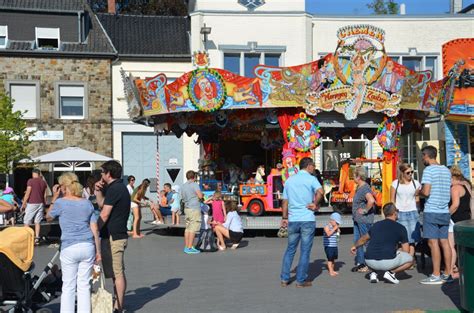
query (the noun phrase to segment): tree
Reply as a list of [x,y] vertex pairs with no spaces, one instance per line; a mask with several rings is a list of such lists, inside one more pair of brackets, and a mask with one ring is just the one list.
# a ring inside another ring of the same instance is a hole
[[0,94],[0,173],[8,174],[13,168],[14,163],[29,156],[29,151],[28,147],[31,142],[28,137],[32,135],[32,132],[28,131],[26,127],[26,122],[23,118],[25,112],[17,111],[13,112],[13,100],[5,94]]
[[[149,15],[172,16],[186,16],[188,12],[186,4],[184,0],[116,0],[116,12],[122,14]],[[99,13],[107,12],[107,0],[89,0],[89,3],[94,12]]]
[[374,14],[384,15],[391,14],[398,14],[399,10],[399,5],[393,0],[374,0],[366,6],[370,9],[372,9]]

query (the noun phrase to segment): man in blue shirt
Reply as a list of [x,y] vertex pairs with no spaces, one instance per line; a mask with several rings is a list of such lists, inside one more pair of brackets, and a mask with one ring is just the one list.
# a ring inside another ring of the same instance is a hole
[[300,240],[301,240],[301,249],[299,262],[297,268],[296,283],[296,287],[300,288],[313,286],[311,282],[306,280],[308,275],[309,259],[313,242],[315,230],[315,218],[314,211],[319,210],[319,203],[323,196],[322,186],[312,174],[315,169],[314,161],[310,158],[306,157],[299,162],[300,171],[295,175],[289,177],[284,186],[282,208],[282,218],[281,227],[288,227],[288,246],[284,255],[281,273],[281,286],[286,287],[289,283],[291,266]]
[[[434,146],[427,146],[422,149],[422,160],[426,167],[423,173],[421,194],[427,197],[423,215],[423,237],[427,239],[431,251],[433,267],[433,274],[419,283],[432,285],[437,284],[442,284],[445,282],[452,282],[451,269],[449,265],[451,264],[451,251],[448,240],[448,231],[450,220],[450,215],[448,206],[450,199],[451,173],[447,167],[439,164],[436,160],[437,150]],[[445,265],[445,272],[441,275],[440,268],[441,258],[440,245],[443,251]]]

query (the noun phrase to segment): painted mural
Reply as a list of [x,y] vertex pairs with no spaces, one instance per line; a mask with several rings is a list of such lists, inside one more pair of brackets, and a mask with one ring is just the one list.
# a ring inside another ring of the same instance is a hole
[[471,177],[470,156],[469,152],[468,125],[446,121],[445,125],[446,143],[446,148],[447,166],[457,165],[463,173],[464,177]]
[[[384,45],[385,33],[382,29],[369,25],[354,25],[341,28],[338,32],[338,44],[334,53],[313,62],[301,65],[288,67],[274,67],[259,65],[254,68],[255,77],[244,77],[222,69],[209,68],[209,59],[207,53],[198,52],[193,55],[193,63],[198,69],[184,74],[169,85],[163,73],[151,78],[137,79],[130,76],[124,78],[125,88],[141,106],[140,115],[147,116],[174,113],[198,111],[209,113],[218,110],[241,109],[299,107],[304,109],[308,115],[315,116],[321,112],[335,111],[340,113],[348,120],[356,119],[359,115],[370,111],[381,112],[390,117],[396,116],[401,109],[432,111],[444,110],[452,93],[446,86],[453,80],[449,78],[439,82],[432,82],[432,72],[414,72],[390,59],[386,54]],[[128,96],[129,105],[136,105]]]

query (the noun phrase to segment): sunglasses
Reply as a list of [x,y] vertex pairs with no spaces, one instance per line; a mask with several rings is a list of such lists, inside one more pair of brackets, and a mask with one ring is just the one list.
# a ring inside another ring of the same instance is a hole
[[410,175],[413,174],[413,171],[408,171],[404,173]]

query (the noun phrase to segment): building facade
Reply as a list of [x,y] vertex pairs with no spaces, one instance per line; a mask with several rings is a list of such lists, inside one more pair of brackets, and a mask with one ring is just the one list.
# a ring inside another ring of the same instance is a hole
[[[145,121],[133,122],[128,113],[122,79],[122,70],[127,75],[131,74],[137,77],[152,77],[160,73],[165,73],[169,83],[186,72],[192,70],[191,55],[189,41],[190,22],[188,17],[146,16],[111,14],[98,14],[97,16],[117,50],[117,58],[112,65],[113,155],[114,159],[120,160],[124,166],[124,175],[134,175],[139,183],[146,178],[152,180],[150,189],[152,197],[156,197],[156,190],[162,187],[163,183],[183,183],[185,179],[184,170],[196,167],[198,156],[198,147],[193,143],[192,139],[184,134],[181,138],[171,135],[158,136],[154,133],[153,126]],[[159,176],[159,185],[152,181]],[[149,34],[155,35],[148,38]]]
[[[14,109],[25,111],[28,127],[35,132],[32,140],[30,157],[34,157],[59,150],[71,146],[75,146],[107,156],[112,157],[111,62],[115,55],[114,49],[98,21],[84,1],[78,0],[54,1],[33,1],[26,3],[19,3],[8,1],[0,1],[0,8],[0,91],[9,94],[14,102]],[[15,185],[21,193],[24,181],[29,174],[21,171],[17,172]],[[94,164],[86,164],[83,170],[90,170],[94,168]],[[70,168],[58,166],[54,171],[71,170]],[[44,166],[43,170],[52,170]]]

